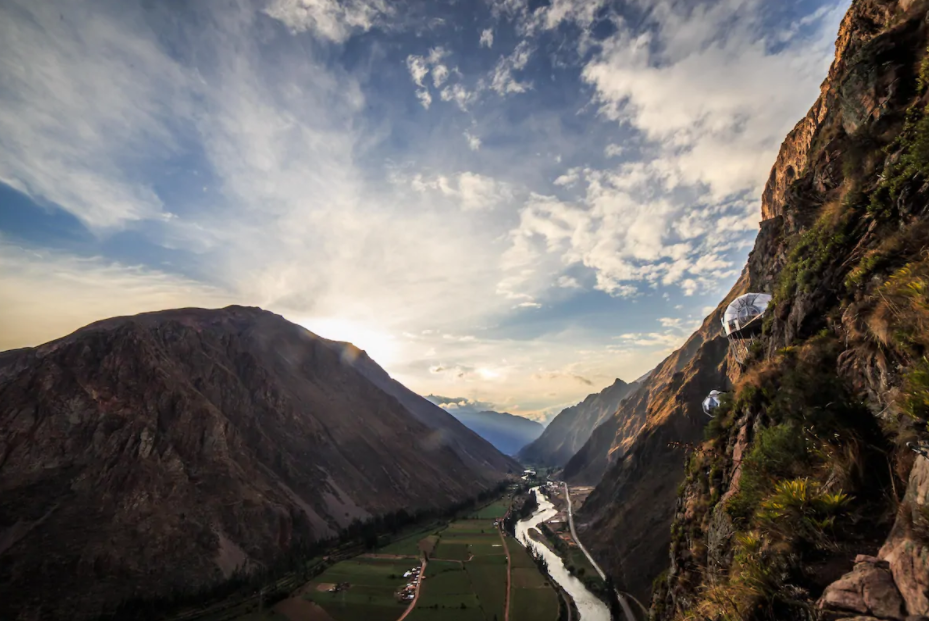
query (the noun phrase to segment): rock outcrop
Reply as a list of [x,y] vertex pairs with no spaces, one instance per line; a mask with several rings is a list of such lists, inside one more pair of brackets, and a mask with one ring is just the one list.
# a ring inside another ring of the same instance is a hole
[[270,565],[302,543],[332,536],[352,521],[394,511],[445,507],[492,487],[520,467],[440,409],[391,382],[387,374],[354,347],[322,339],[272,313],[253,308],[231,307],[220,310],[183,309],[101,321],[44,346],[0,353],[0,617],[4,619],[90,619],[132,596],[167,597],[219,582],[235,573]]

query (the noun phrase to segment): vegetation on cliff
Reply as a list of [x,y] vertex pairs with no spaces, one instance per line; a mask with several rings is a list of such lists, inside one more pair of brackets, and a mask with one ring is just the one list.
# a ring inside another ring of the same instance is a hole
[[[671,568],[655,582],[652,613],[656,619],[729,619],[894,618],[929,614],[929,510],[925,492],[928,461],[911,450],[929,440],[929,305],[929,94],[929,61],[925,3],[858,0],[843,23],[838,54],[820,100],[803,123],[814,122],[811,140],[800,147],[794,133],[785,144],[771,180],[790,174],[782,197],[766,190],[766,221],[747,269],[752,290],[770,289],[775,297],[766,317],[761,341],[744,367],[730,365],[731,390],[689,458],[672,529]],[[788,159],[805,163],[799,169],[782,164]]]

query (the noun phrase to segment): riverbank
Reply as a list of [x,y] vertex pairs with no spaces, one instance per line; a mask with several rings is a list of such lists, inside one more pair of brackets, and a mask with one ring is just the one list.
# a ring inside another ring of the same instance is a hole
[[531,515],[518,522],[516,526],[516,539],[529,550],[543,558],[547,566],[548,573],[554,582],[560,586],[574,601],[581,621],[610,621],[610,612],[608,606],[589,589],[583,581],[569,572],[563,559],[545,544],[533,540],[530,534],[531,529],[539,530],[539,526],[556,515],[558,510],[539,488],[533,488],[532,493],[536,494],[538,507]]

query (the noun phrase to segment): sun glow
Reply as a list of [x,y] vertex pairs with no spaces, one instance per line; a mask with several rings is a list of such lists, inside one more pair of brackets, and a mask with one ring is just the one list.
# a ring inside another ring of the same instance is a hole
[[316,317],[298,320],[297,323],[321,337],[331,340],[346,341],[367,352],[372,359],[379,364],[386,365],[396,362],[400,359],[400,341],[393,335],[354,321],[335,318]]

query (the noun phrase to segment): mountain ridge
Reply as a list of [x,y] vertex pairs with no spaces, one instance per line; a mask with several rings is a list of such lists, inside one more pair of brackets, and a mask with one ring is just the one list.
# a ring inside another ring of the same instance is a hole
[[344,348],[264,310],[235,306],[222,309],[181,309],[99,321],[45,345],[0,354],[0,549],[0,617],[14,619],[67,615],[75,619],[92,618],[131,596],[165,597],[223,581],[237,569],[267,566],[298,544],[333,535],[353,520],[393,511],[442,508],[493,487],[520,467],[440,410],[441,424],[430,427],[344,359]]
[[[629,384],[618,378],[612,384],[599,392],[590,394],[580,403],[562,410],[549,424],[539,438],[521,450],[518,456],[521,460],[543,466],[560,467],[564,466],[588,440],[598,426],[613,414],[624,399],[634,392],[637,386],[635,382]],[[629,432],[635,434],[634,429]]]

